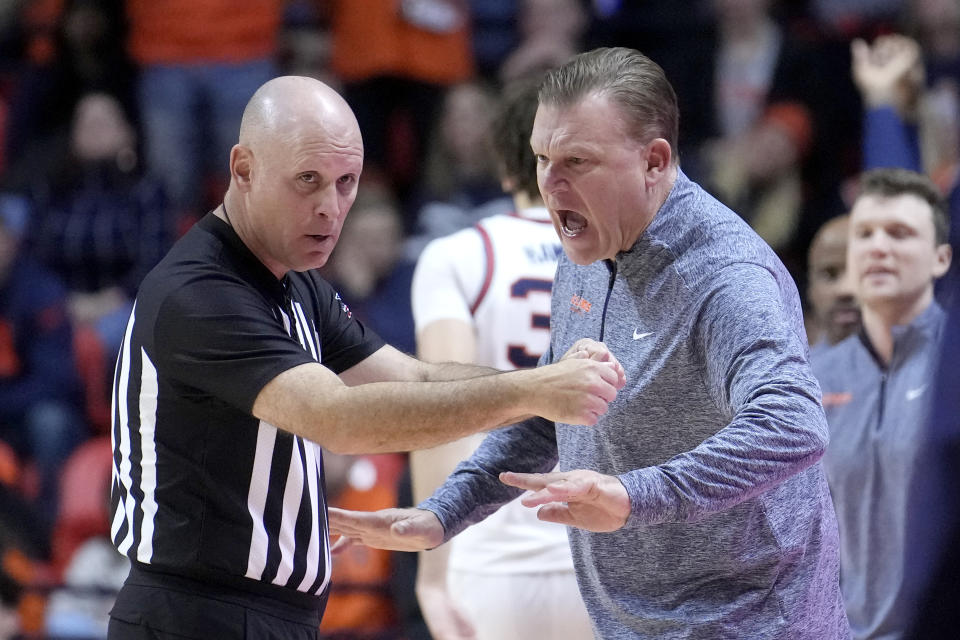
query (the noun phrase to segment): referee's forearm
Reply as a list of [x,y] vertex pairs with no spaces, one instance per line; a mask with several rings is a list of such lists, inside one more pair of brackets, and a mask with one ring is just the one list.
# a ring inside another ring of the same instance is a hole
[[466,363],[452,362],[429,363],[421,361],[421,380],[428,382],[462,380],[501,373],[501,371],[493,368]]
[[347,386],[334,374],[319,364],[307,363],[281,373],[262,389],[254,403],[253,415],[277,427],[314,441],[332,452],[348,454],[414,450],[432,447],[474,433],[513,423],[520,416],[531,414],[570,424],[593,425],[599,419],[616,393],[612,379],[615,375],[609,364],[585,359],[569,359],[553,365],[450,381],[427,382],[409,381],[377,382]]
[[530,412],[525,399],[529,396],[521,379],[510,376],[492,376],[487,375],[466,380],[423,383],[383,382],[345,388],[337,392],[340,398],[326,398],[324,404],[331,404],[337,408],[327,412],[328,417],[318,426],[315,422],[316,437],[307,436],[333,452],[347,454],[407,451],[428,448],[452,441],[474,433],[513,423],[518,415]]

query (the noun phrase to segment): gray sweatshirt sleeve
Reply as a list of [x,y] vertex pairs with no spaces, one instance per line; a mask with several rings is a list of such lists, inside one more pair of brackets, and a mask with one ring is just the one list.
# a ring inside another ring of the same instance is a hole
[[554,424],[542,418],[535,417],[518,424],[491,432],[469,459],[461,463],[433,495],[418,506],[436,513],[444,528],[446,541],[470,525],[482,520],[523,492],[500,482],[499,473],[506,471],[539,473],[551,470],[556,465],[558,457]]
[[675,385],[702,385],[724,415],[732,416],[729,423],[692,450],[678,454],[664,463],[619,475],[631,498],[632,512],[627,525],[641,525],[694,520],[731,507],[775,486],[820,460],[828,440],[827,424],[820,402],[820,389],[808,366],[806,345],[795,292],[783,291],[771,273],[760,266],[740,264],[719,271],[701,300],[690,330],[690,344],[699,362],[702,379],[677,380]]

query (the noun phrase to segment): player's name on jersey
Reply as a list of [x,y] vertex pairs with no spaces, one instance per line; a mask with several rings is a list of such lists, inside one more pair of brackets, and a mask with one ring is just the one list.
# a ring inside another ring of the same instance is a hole
[[538,243],[540,244],[525,246],[524,250],[529,262],[538,264],[558,261],[560,255],[562,251],[562,246],[558,243]]

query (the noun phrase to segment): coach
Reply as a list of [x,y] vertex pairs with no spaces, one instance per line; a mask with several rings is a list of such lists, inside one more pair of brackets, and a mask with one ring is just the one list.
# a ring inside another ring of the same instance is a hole
[[[545,76],[530,143],[537,159],[538,183],[564,248],[552,290],[550,361],[584,336],[603,340],[626,368],[629,381],[593,430],[537,419],[492,434],[419,509],[358,513],[330,510],[333,531],[374,545],[411,550],[432,547],[478,521],[526,489],[523,505],[539,507],[539,518],[567,525],[579,585],[598,638],[668,640],[844,640],[850,636],[839,588],[837,524],[820,459],[827,444],[827,430],[818,387],[806,361],[807,348],[796,284],[770,248],[736,215],[686,177],[677,164],[677,101],[661,68],[636,50],[601,49],[580,55]],[[547,473],[559,459],[560,472]]]
[[345,303],[313,270],[327,262],[355,196],[364,158],[357,121],[342,98],[319,81],[285,76],[260,87],[244,111],[239,140],[230,155],[231,182],[221,207],[198,222],[143,281],[125,335],[115,374],[113,428],[114,466],[112,540],[132,560],[132,569],[111,613],[109,638],[315,638],[329,585],[330,565],[321,447],[340,453],[377,452],[428,447],[534,414],[577,424],[594,424],[623,384],[623,371],[601,345],[592,344],[555,366],[494,375],[492,370],[464,365],[428,365],[394,350],[352,317]]

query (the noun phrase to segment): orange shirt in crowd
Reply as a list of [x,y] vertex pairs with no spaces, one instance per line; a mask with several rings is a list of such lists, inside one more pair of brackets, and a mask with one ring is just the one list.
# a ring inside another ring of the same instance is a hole
[[417,26],[403,16],[400,9],[401,0],[335,0],[331,16],[333,41],[331,65],[335,74],[345,82],[356,82],[382,75],[398,76],[441,85],[449,85],[469,79],[474,71],[467,11],[460,0],[441,0],[461,10],[464,18],[456,29],[445,32],[432,31]]
[[202,62],[240,63],[271,56],[275,53],[284,0],[147,0],[126,0],[130,34],[130,55],[139,64],[186,64]]
[[[371,636],[394,629],[397,624],[397,614],[390,594],[391,552],[356,544],[333,558],[332,587],[320,628],[323,635],[346,632]],[[396,454],[359,456],[360,464],[365,466],[367,482],[360,486],[350,485],[339,495],[331,499],[331,505],[345,509],[368,511],[396,507],[398,482],[405,464],[403,456]]]

